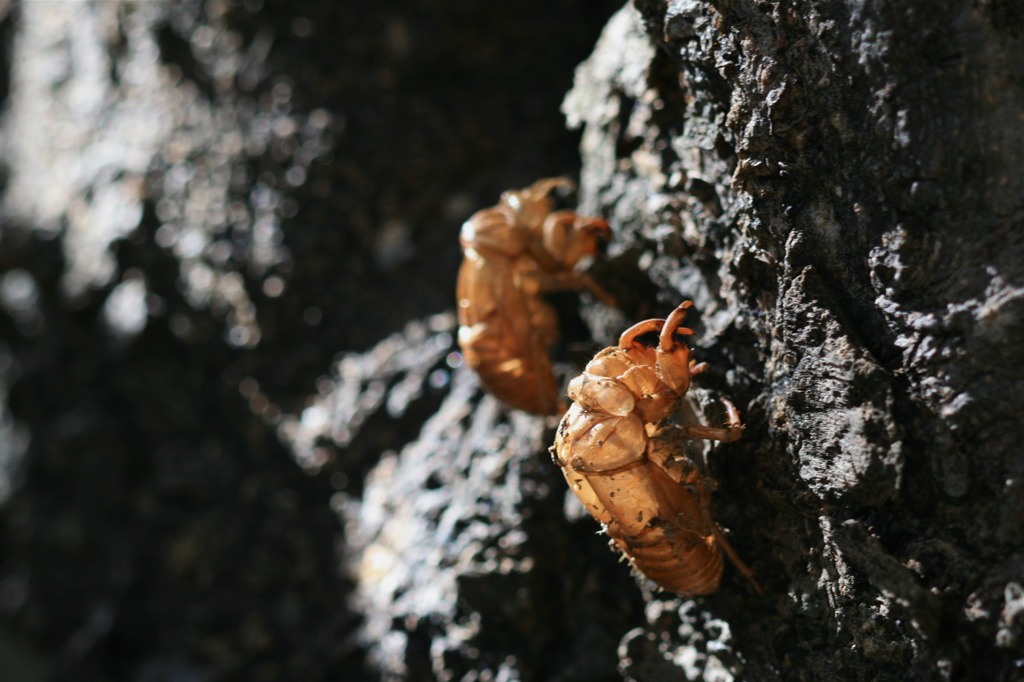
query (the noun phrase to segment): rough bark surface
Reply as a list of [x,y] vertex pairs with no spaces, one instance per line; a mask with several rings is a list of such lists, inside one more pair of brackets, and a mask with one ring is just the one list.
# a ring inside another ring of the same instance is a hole
[[[1012,2],[639,1],[618,5],[566,2],[346,4],[211,0],[205,3],[26,3],[2,6],[3,212],[0,241],[0,667],[21,680],[387,679],[392,680],[1015,680],[1024,675],[1024,447],[1015,407],[1024,401],[1024,356],[1015,342],[1024,330],[1024,15]],[[554,423],[504,410],[459,362],[452,309],[459,223],[502,191],[579,165],[581,212],[608,217],[616,239],[591,272],[622,304],[612,311],[583,296],[562,357],[567,374],[631,323],[694,300],[695,358],[708,363],[688,407],[705,416],[721,396],[738,404],[747,428],[741,442],[698,453],[715,485],[716,516],[766,589],[761,597],[730,567],[717,594],[690,601],[655,591],[617,561],[548,458]]]
[[[661,291],[692,298],[704,316],[697,343],[747,415],[747,436],[721,465],[723,519],[759,571],[770,596],[708,609],[731,626],[728,667],[738,678],[867,679],[1015,678],[1020,672],[1021,483],[1022,449],[1012,413],[1024,389],[1022,356],[1011,341],[1021,327],[1022,180],[1012,169],[1021,157],[1024,56],[1019,13],[1004,4],[639,2],[613,19],[565,103],[570,122],[582,126],[586,201],[614,215],[618,248],[638,250]],[[688,637],[658,625],[642,636],[676,647]],[[708,679],[720,674],[708,666],[685,674]]]

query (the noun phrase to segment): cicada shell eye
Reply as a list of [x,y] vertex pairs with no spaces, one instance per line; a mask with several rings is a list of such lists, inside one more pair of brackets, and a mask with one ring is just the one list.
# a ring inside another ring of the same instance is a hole
[[580,396],[582,395],[583,389],[587,381],[587,378],[585,374],[581,374],[572,379],[568,385],[567,393],[569,398],[574,402],[580,402]]
[[501,203],[505,204],[515,211],[519,211],[522,206],[522,200],[519,192],[509,190],[502,193],[500,199]]
[[587,373],[600,376],[611,377],[620,377],[631,368],[633,364],[623,350],[616,348],[611,348],[599,354],[587,365],[586,369]]
[[577,402],[591,409],[596,409],[614,416],[625,416],[631,413],[635,407],[636,399],[632,391],[627,387],[617,380],[605,377],[595,377],[584,374],[575,379],[570,384],[570,397]]

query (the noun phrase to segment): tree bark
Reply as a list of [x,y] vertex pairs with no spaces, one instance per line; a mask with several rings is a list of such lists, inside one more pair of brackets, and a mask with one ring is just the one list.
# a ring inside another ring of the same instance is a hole
[[[636,0],[615,12],[587,57],[611,3],[536,2],[474,8],[453,2],[427,8],[408,0],[383,13],[328,4],[254,3],[24,4],[5,11],[0,29],[13,45],[2,66],[4,193],[0,254],[0,665],[25,679],[752,680],[1015,680],[1024,663],[1024,447],[1014,408],[1023,402],[1024,202],[1024,14],[1011,2],[862,3]],[[580,163],[579,212],[607,217],[615,239],[590,272],[620,303],[614,311],[585,296],[560,300],[566,334],[559,361],[566,378],[629,325],[693,299],[694,357],[709,364],[689,394],[687,409],[709,422],[720,397],[737,403],[746,428],[741,441],[693,453],[714,483],[715,516],[765,589],[761,596],[730,566],[716,594],[692,600],[656,591],[616,559],[549,459],[554,423],[504,409],[458,360],[453,305],[459,223],[507,189],[574,169]]]
[[709,679],[717,674],[714,658],[741,679],[1012,679],[1020,673],[1021,449],[1012,414],[1024,388],[1023,357],[1012,341],[1021,325],[1021,208],[1022,90],[1010,75],[1024,72],[1021,14],[1005,3],[863,4],[848,3],[638,2],[614,18],[565,103],[570,122],[583,127],[585,205],[612,214],[619,248],[639,251],[664,299],[692,298],[703,315],[696,342],[721,389],[740,401],[748,424],[743,444],[723,453],[719,471],[722,517],[766,584],[767,598],[681,609],[684,634],[654,624],[623,644],[639,661],[656,656],[654,643],[679,651],[699,650],[707,632],[691,626],[695,609],[728,623],[732,639],[685,674]]

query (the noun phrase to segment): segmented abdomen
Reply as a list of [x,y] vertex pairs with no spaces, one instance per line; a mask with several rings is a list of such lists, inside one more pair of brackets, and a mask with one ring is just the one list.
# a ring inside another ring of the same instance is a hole
[[708,594],[717,590],[723,569],[723,562],[721,553],[713,537],[701,537],[668,521],[659,518],[648,537],[641,537],[616,539],[616,543],[636,569],[665,589],[692,596]]
[[653,450],[642,421],[636,414],[617,416],[594,410],[585,410],[575,403],[567,414],[557,435],[555,447],[556,459],[570,487],[594,517],[606,526],[607,533],[636,569],[664,588],[688,595],[707,594],[716,590],[723,570],[723,563],[712,520],[708,517],[706,491],[697,478],[681,484],[651,457]]
[[537,328],[533,323],[532,309],[544,302],[531,302],[514,280],[514,267],[510,259],[495,258],[500,262],[496,264],[477,256],[479,260],[466,259],[460,271],[458,284],[459,324],[458,340],[467,364],[476,371],[487,390],[508,406],[536,414],[556,414],[559,410],[558,391],[548,352],[550,331]]
[[[510,407],[535,414],[556,414],[558,405],[556,386],[550,363],[546,358],[533,357],[529,360],[516,350],[511,353],[505,345],[492,343],[485,337],[477,336],[462,344],[463,352],[470,367],[474,369],[491,394]],[[460,333],[460,338],[467,336]]]

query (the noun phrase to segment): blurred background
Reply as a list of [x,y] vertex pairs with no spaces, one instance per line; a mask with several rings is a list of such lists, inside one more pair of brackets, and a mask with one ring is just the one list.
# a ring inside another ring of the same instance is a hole
[[501,191],[546,176],[579,173],[578,134],[567,132],[559,104],[607,19],[621,3],[578,0],[527,0],[515,3],[403,0],[385,5],[347,1],[219,0],[92,2],[0,2],[0,649],[0,679],[22,682],[49,680],[314,680],[417,676],[416,671],[367,660],[367,604],[352,597],[345,523],[373,506],[363,499],[366,473],[416,435],[452,389],[454,284],[459,261],[458,227],[474,210],[494,203]]

